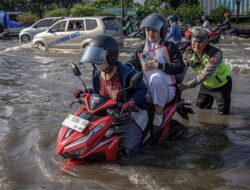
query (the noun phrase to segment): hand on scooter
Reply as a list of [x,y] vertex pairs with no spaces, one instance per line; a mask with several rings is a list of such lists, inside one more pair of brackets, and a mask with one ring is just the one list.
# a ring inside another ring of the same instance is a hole
[[84,97],[85,94],[81,89],[77,89],[73,92],[75,93],[73,93],[75,98],[79,98]]
[[121,114],[128,113],[129,113],[135,110],[136,104],[136,102],[135,101],[131,99],[132,100],[127,101],[129,102],[124,103],[122,107]]

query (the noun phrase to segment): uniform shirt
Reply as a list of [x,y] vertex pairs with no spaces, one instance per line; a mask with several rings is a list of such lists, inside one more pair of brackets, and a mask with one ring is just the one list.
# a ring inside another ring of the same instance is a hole
[[[208,45],[205,49],[203,55],[201,56],[204,56],[205,54],[209,56],[209,61],[208,63],[199,75],[198,75],[192,80],[191,81],[191,88],[193,88],[200,84],[209,77],[214,74],[219,64],[221,63],[222,59],[222,52],[216,48],[210,45]],[[187,59],[187,56],[195,54],[196,60],[202,60],[202,57],[200,59],[198,56],[195,52],[191,51],[186,51],[183,55],[183,60],[186,66],[191,66]]]

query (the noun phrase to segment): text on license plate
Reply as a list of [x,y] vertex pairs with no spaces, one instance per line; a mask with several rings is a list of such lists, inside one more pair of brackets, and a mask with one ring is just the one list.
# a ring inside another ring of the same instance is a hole
[[88,120],[75,116],[71,114],[69,114],[63,122],[62,125],[63,125],[79,132],[82,132],[88,124],[89,122]]

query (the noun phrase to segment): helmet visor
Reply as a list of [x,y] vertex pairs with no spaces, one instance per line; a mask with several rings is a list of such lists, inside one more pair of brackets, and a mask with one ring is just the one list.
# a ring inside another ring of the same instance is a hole
[[83,55],[80,61],[80,64],[87,63],[89,63],[97,65],[101,65],[104,61],[105,60],[107,55],[107,51],[106,50],[99,47],[91,46],[87,46],[84,51]]
[[143,20],[140,26],[141,29],[147,27],[153,28],[157,30],[159,33],[161,29],[162,28],[164,23],[159,19],[155,19],[154,17],[150,18],[147,18]]

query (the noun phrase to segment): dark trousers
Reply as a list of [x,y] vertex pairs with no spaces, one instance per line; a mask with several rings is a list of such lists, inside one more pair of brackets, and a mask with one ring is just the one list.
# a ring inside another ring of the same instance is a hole
[[211,89],[207,87],[202,84],[199,91],[197,101],[197,106],[201,109],[210,109],[212,106],[214,100],[214,98],[219,112],[219,113],[224,114],[229,114],[230,112],[231,95],[232,87],[232,80],[230,76],[228,76],[227,80],[229,81],[224,85],[221,87],[215,89]]
[[140,127],[132,120],[127,120],[120,125],[114,126],[116,131],[117,132],[115,133],[120,135],[120,142],[119,147],[121,153],[122,151],[125,155],[130,156],[134,156],[138,154],[139,154],[139,152],[142,140],[142,131]]

